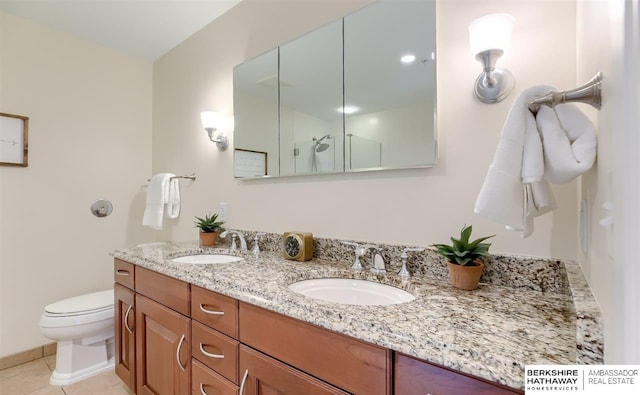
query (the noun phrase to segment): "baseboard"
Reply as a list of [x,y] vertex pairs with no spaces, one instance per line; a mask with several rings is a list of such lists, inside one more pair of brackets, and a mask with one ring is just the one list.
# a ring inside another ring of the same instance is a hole
[[0,370],[2,370],[15,366],[28,362],[42,358],[46,356],[52,355],[56,353],[56,343],[54,342],[39,347],[4,357],[0,358]]

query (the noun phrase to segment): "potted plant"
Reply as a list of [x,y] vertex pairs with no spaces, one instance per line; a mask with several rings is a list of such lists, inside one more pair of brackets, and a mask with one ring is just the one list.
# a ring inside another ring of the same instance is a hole
[[493,235],[479,238],[473,241],[469,241],[472,231],[472,225],[463,227],[459,239],[451,237],[452,244],[433,244],[439,254],[447,258],[451,284],[455,287],[464,290],[472,290],[476,289],[484,267],[481,258],[489,255],[488,251],[491,244],[482,242],[496,235]]
[[194,221],[195,227],[200,228],[200,246],[215,246],[218,235],[218,230],[222,228],[223,221],[217,221],[218,214],[214,213],[215,214],[209,214],[202,218],[196,216]]

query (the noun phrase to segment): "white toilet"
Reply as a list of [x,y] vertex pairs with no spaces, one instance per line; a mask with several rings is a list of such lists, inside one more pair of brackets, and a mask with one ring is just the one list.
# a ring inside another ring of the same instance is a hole
[[112,369],[114,365],[114,291],[112,289],[69,298],[46,306],[40,320],[40,327],[44,336],[57,342],[56,367],[50,379],[50,385],[68,385]]

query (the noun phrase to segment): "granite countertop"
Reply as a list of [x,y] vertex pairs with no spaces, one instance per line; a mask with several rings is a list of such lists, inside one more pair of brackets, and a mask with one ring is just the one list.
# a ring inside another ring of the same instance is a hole
[[[151,243],[134,248],[117,250],[113,253],[114,257],[269,310],[406,354],[514,388],[524,389],[524,364],[577,364],[580,337],[590,338],[589,328],[577,330],[576,326],[579,321],[572,294],[544,292],[483,283],[477,290],[471,292],[454,289],[446,282],[413,277],[404,281],[394,274],[379,276],[368,272],[356,273],[349,269],[350,263],[316,258],[307,262],[288,261],[273,252],[263,252],[258,259],[244,252],[245,262],[211,265],[176,264],[169,260],[181,256],[202,253],[228,253],[227,249],[200,249],[196,243]],[[406,290],[416,296],[415,301],[389,306],[360,306],[339,304],[307,298],[288,289],[288,285],[299,280],[326,277],[367,279],[393,285]]]

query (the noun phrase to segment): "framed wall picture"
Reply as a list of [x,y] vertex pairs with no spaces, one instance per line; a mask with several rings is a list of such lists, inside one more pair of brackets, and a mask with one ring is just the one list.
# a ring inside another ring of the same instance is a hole
[[24,116],[9,114],[0,112],[0,165],[16,166],[20,166],[24,167],[28,166],[28,124],[29,118]]

